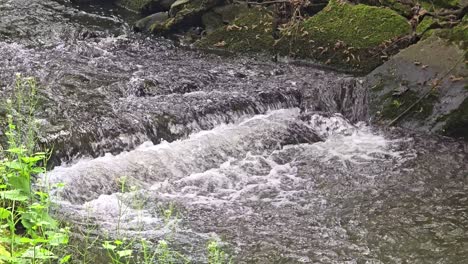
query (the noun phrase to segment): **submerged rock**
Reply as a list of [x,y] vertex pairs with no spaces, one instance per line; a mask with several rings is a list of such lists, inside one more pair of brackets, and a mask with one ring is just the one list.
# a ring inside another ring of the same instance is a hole
[[[377,122],[385,124],[396,118],[421,98],[420,102],[413,107],[395,123],[404,127],[419,130],[436,132],[452,136],[468,138],[468,118],[467,111],[468,85],[467,81],[468,75],[468,68],[466,62],[466,49],[444,38],[439,37],[442,32],[439,31],[422,41],[404,50],[373,72],[368,77],[368,85],[371,96],[371,112]],[[398,93],[394,91],[401,91],[403,86],[404,93]],[[440,84],[433,88],[439,81]]]

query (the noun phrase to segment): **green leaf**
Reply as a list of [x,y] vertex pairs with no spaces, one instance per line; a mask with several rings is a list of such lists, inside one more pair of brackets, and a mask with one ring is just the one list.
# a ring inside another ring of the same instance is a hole
[[59,264],[68,263],[71,258],[71,255],[67,255],[65,256],[61,259],[60,259],[59,263],[61,263]]
[[121,250],[123,251],[119,251],[117,252],[118,256],[122,258],[123,257],[127,257],[132,255],[132,250]]
[[29,199],[29,197],[28,196],[23,194],[20,190],[16,189],[17,190],[1,191],[0,192],[0,198],[3,199],[14,201],[18,201],[23,202]]
[[29,176],[28,174],[25,178],[25,175],[20,175],[22,176],[13,176],[9,178],[9,184],[13,187],[11,188],[22,192],[26,194],[27,194],[31,193],[31,189]]
[[112,245],[109,241],[105,241],[103,244],[103,248],[108,250],[113,251],[118,247],[114,245]]
[[11,212],[8,210],[4,208],[0,208],[0,219],[7,219],[11,217]]
[[46,232],[46,236],[48,237],[49,241],[49,245],[54,246],[56,246],[68,244],[69,239],[68,234],[64,233],[56,232],[48,231],[50,232]]
[[[15,154],[23,154],[26,150],[23,148],[11,148],[5,151]],[[15,128],[14,124],[12,128],[14,129]]]
[[38,246],[35,247],[31,247],[27,250],[21,255],[21,258],[32,259],[52,259],[57,258],[52,252],[46,249],[45,249]]
[[16,161],[9,161],[11,162],[6,162],[4,163],[7,168],[13,169],[19,171],[21,171],[27,168],[26,164]]

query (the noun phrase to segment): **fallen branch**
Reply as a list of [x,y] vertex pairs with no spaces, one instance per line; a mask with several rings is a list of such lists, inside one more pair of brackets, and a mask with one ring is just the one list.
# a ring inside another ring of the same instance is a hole
[[440,85],[445,78],[458,66],[458,64],[464,60],[464,56],[462,56],[445,74],[432,85],[432,87],[417,100],[404,111],[394,119],[386,126],[389,127],[396,123],[414,107],[419,103],[426,97],[436,88]]

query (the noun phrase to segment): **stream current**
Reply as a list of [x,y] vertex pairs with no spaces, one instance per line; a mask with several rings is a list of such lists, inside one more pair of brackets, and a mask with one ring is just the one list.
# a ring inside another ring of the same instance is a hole
[[[53,168],[46,176],[51,183],[64,183],[65,187],[53,192],[57,217],[73,224],[78,233],[93,225],[91,232],[116,237],[116,231],[128,237],[141,237],[153,242],[172,236],[171,245],[197,263],[204,263],[206,241],[217,239],[223,242],[236,263],[466,263],[468,255],[468,146],[463,142],[396,129],[381,129],[367,125],[366,91],[360,78],[309,66],[296,65],[243,57],[236,58],[222,57],[177,47],[170,41],[133,33],[128,23],[137,19],[136,15],[114,7],[104,6],[78,7],[64,1],[38,0],[0,0],[0,92],[3,99],[10,94],[16,73],[38,78],[40,102],[37,116],[40,126],[40,141],[45,146],[54,147]],[[162,212],[172,204],[179,217],[168,222]],[[122,178],[127,187],[122,191]]]

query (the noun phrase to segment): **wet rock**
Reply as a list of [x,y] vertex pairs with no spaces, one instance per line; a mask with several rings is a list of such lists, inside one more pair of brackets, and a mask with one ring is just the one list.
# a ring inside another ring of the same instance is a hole
[[[419,130],[435,132],[458,137],[468,138],[467,129],[468,125],[467,106],[468,91],[467,87],[468,69],[466,62],[466,49],[444,38],[439,37],[442,32],[437,32],[426,39],[404,50],[369,75],[367,79],[371,97],[370,111],[378,123],[388,124],[392,120],[396,118],[423,96],[421,101],[409,110],[407,114],[402,117],[395,123],[404,127]],[[401,90],[399,87],[405,87],[404,92],[394,93]],[[441,82],[436,88],[431,89],[437,82]]]
[[120,6],[142,14],[147,14],[147,15],[159,12],[168,11],[173,3],[176,1],[174,0],[118,0],[116,3]]
[[151,26],[156,23],[161,23],[168,19],[168,12],[161,12],[146,17],[142,19],[137,21],[134,26],[135,30],[138,31],[147,31],[147,32],[151,31]]
[[218,28],[224,25],[222,17],[218,14],[212,11],[207,13],[202,16],[202,23],[207,33],[211,33],[217,29]]
[[205,29],[207,33],[212,33],[217,29],[223,26],[231,23],[238,17],[244,14],[249,11],[248,5],[240,4],[229,4],[222,6],[216,7],[202,16],[202,22]]
[[152,32],[158,35],[167,35],[173,33],[177,31],[182,31],[191,28],[200,26],[202,23],[202,16],[208,11],[216,6],[222,4],[222,0],[178,0],[172,4],[169,13],[169,18],[162,22],[158,22],[154,23],[151,27]]

